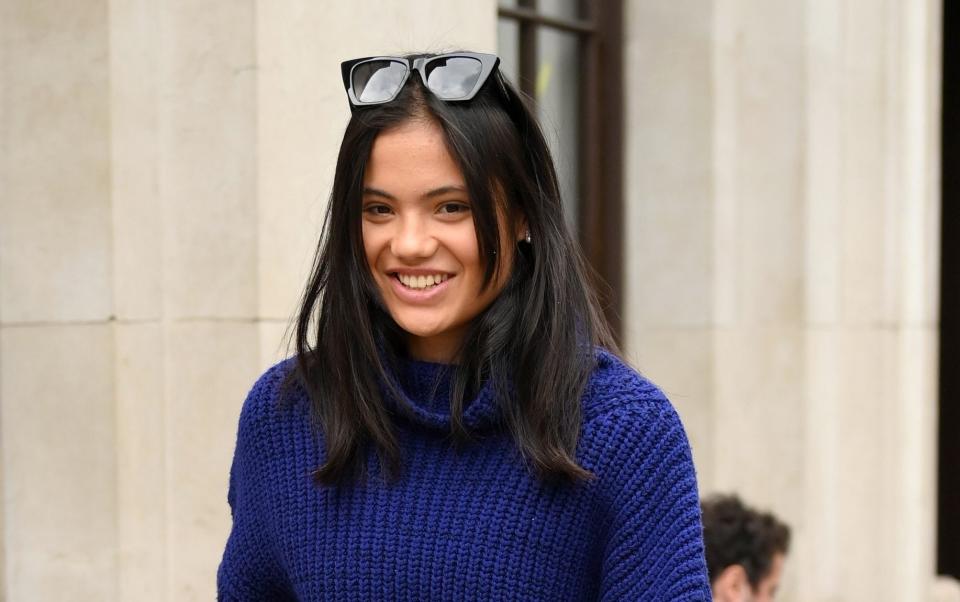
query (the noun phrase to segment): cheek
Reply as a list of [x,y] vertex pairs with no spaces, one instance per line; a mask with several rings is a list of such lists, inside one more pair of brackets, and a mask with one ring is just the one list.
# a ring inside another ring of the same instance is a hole
[[480,255],[478,243],[472,220],[460,225],[457,230],[449,238],[451,248],[464,264],[474,265],[479,262]]
[[478,276],[482,279],[483,267],[472,222],[470,222],[445,233],[440,239],[441,245],[460,267],[466,280],[474,281]]
[[383,245],[381,233],[377,229],[364,224],[362,228],[362,239],[365,255],[369,268],[375,271],[378,258]]

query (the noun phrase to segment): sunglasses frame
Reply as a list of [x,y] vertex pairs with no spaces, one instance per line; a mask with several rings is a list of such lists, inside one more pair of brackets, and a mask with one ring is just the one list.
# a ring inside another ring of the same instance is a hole
[[[352,108],[378,105],[393,101],[403,88],[412,72],[417,71],[425,88],[445,102],[459,102],[468,101],[475,97],[490,76],[498,67],[500,60],[498,56],[491,54],[468,52],[454,52],[434,56],[422,57],[411,60],[404,57],[388,56],[380,56],[366,57],[349,60],[341,63],[341,72],[345,89]],[[431,62],[458,57],[476,59],[482,64],[480,74],[472,90],[466,96],[450,99],[440,97],[427,85],[427,67]],[[353,89],[352,80],[353,73],[356,67],[362,64],[375,61],[388,61],[400,63],[406,67],[406,71],[396,91],[390,98],[383,100],[363,102],[358,99]]]

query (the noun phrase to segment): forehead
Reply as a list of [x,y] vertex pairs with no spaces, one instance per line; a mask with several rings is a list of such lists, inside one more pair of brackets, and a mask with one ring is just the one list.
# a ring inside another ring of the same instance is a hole
[[418,193],[441,186],[454,185],[464,186],[464,177],[459,167],[447,148],[445,136],[440,126],[431,121],[411,120],[398,126],[381,132],[374,141],[364,175],[364,184],[394,193]]

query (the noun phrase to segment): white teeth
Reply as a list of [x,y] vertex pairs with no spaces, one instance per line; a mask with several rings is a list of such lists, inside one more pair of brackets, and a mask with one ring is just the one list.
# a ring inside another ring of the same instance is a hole
[[443,282],[449,277],[444,274],[437,274],[422,276],[417,276],[401,274],[397,274],[398,279],[408,288],[417,289],[425,289],[434,286]]

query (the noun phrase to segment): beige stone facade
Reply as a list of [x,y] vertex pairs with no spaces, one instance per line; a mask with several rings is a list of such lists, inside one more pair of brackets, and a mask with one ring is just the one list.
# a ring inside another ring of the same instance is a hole
[[687,420],[703,491],[739,491],[752,502],[774,510],[794,527],[795,541],[782,594],[788,600],[923,600],[929,597],[934,573],[939,212],[939,2],[803,1],[723,0],[718,2],[632,3],[628,26],[628,198],[627,202],[628,348],[639,366],[663,385]]
[[[0,598],[7,600],[209,600],[230,521],[225,489],[240,403],[257,374],[286,353],[282,342],[312,257],[347,109],[339,78],[338,61],[355,56],[427,48],[497,49],[495,0],[391,2],[195,2],[2,0],[0,8],[0,483],[2,491]],[[790,521],[797,536],[782,599],[813,602],[933,599],[938,233],[939,2],[918,0],[626,1],[626,351],[638,367],[669,392],[688,427],[703,492],[735,489]],[[937,599],[950,599],[953,588],[940,582]]]

